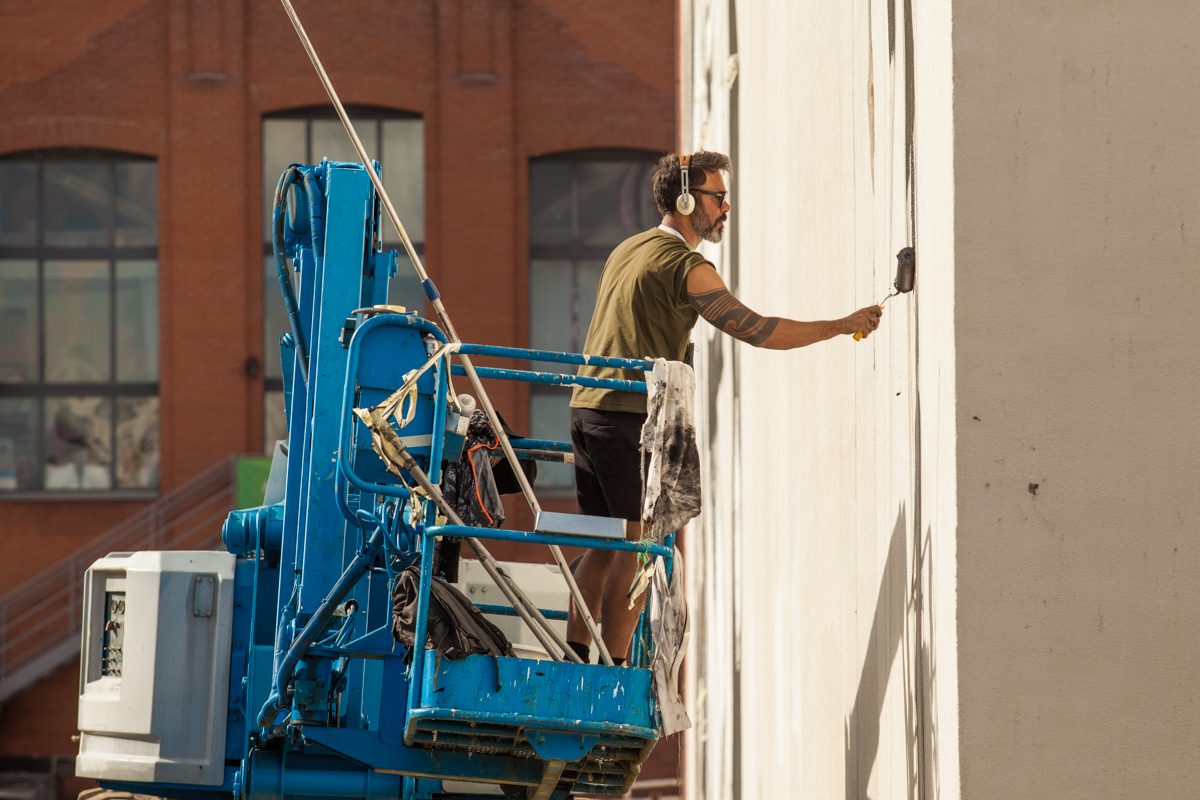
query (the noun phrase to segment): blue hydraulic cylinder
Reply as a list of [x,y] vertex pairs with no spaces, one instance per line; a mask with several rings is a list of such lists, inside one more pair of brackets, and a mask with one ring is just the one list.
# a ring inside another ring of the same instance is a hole
[[[304,506],[300,488],[308,464],[307,447],[309,432],[309,398],[307,378],[298,365],[300,356],[293,342],[293,347],[281,346],[281,352],[285,357],[290,351],[292,358],[291,364],[284,363],[284,373],[291,390],[285,393],[288,411],[288,432],[289,454],[285,491],[282,539],[280,545],[278,584],[274,617],[275,626],[273,663],[268,672],[270,692],[277,692],[279,688],[273,685],[273,679],[290,644],[291,621],[295,618],[296,561],[297,535]],[[311,327],[317,277],[317,261],[311,248],[301,248],[294,257],[297,297],[301,318]]]
[[229,514],[222,528],[222,538],[229,552],[242,557],[254,557],[256,548],[263,549],[269,562],[277,562],[282,547],[284,506],[282,502],[274,505],[235,510]]
[[373,267],[370,272],[370,281],[364,283],[363,300],[363,307],[386,304],[388,297],[388,287],[389,279],[395,274],[396,268],[397,252],[393,250],[373,253]]
[[317,269],[321,273],[313,319],[309,384],[309,415],[305,426],[311,430],[309,450],[310,466],[301,488],[307,505],[298,534],[297,568],[301,571],[298,615],[312,614],[342,574],[347,523],[337,505],[335,491],[338,426],[329,424],[329,416],[340,409],[346,370],[346,351],[338,341],[345,319],[361,299],[364,268],[364,247],[367,222],[363,211],[371,206],[372,188],[363,167],[326,163],[325,188],[327,199],[324,259]]
[[339,759],[301,758],[278,752],[258,751],[255,755],[246,794],[259,800],[283,800],[284,796],[324,797],[395,798],[399,796],[401,776],[361,769],[347,769]]

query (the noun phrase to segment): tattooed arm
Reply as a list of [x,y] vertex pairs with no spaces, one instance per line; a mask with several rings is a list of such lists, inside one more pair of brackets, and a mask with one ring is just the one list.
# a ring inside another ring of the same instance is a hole
[[882,311],[877,305],[862,309],[840,320],[807,322],[778,317],[764,317],[748,308],[732,295],[714,268],[706,263],[691,270],[687,279],[688,298],[699,314],[718,329],[753,346],[784,350],[801,347],[841,335],[862,331],[866,337],[878,326]]

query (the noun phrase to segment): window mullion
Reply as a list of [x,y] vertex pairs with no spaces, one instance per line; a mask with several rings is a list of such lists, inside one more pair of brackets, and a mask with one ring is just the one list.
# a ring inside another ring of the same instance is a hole
[[[45,397],[40,394],[34,401],[35,411],[34,415],[35,425],[32,446],[35,467],[33,484],[35,489],[44,488],[45,460]],[[37,308],[38,388],[44,390],[46,381],[45,368],[45,277],[44,260],[39,258],[37,262]],[[42,167],[39,162],[39,179]],[[42,221],[39,214],[39,228]]]
[[115,264],[115,260],[109,260],[109,267],[109,328],[110,382],[115,384],[117,380],[117,351],[116,342],[117,310],[117,288]]
[[[45,487],[45,397],[38,397],[34,402],[36,427],[33,433],[34,475],[33,485],[39,490]],[[38,258],[37,262],[38,352],[38,378],[39,386],[44,386],[46,379],[46,362],[45,353],[46,341],[45,272],[44,259]],[[37,195],[37,235],[35,240],[39,248],[44,246],[46,222],[44,179],[44,162],[39,158],[37,165],[36,189]]]
[[35,246],[40,249],[44,246],[45,215],[44,202],[44,165],[41,159],[36,161],[35,184],[35,195],[36,213],[35,217],[36,223]]
[[0,398],[65,398],[89,396],[110,397],[153,397],[159,395],[159,383],[151,381],[119,384],[110,382],[37,384],[0,384]]
[[114,396],[109,400],[110,424],[110,461],[109,465],[110,479],[110,490],[118,489],[117,480],[116,454],[117,450],[117,402],[119,398]]
[[578,163],[571,163],[571,228],[570,245],[571,253],[570,257],[571,267],[571,321],[570,325],[571,339],[570,345],[573,352],[578,352],[583,348],[575,347],[579,339],[579,275],[577,254],[579,247],[580,229]]
[[39,397],[33,402],[33,419],[34,425],[32,447],[34,462],[32,488],[36,490],[44,489],[45,477],[45,398]]
[[[34,415],[35,427],[33,434],[32,450],[34,456],[33,487],[40,490],[45,486],[45,398],[39,396],[34,402],[35,411]],[[45,385],[45,322],[46,318],[45,293],[44,258],[37,258],[37,295],[38,383],[40,388]],[[36,199],[37,208],[36,221],[37,231],[35,242],[39,248],[44,246],[45,219],[44,162],[38,158],[36,174]]]
[[116,161],[110,161],[108,164],[110,175],[112,194],[112,200],[109,206],[108,223],[108,242],[109,246],[115,248],[117,245],[115,234],[116,230],[118,194],[117,185],[117,168]]
[[570,352],[581,352],[582,348],[578,346],[580,339],[580,307],[579,264],[577,259],[571,259],[571,323],[570,327],[571,339],[569,344]]
[[[117,282],[115,260],[109,260],[109,306],[110,310],[109,341],[110,363],[110,380],[114,388],[118,388],[117,383],[118,372],[116,335],[117,323]],[[117,489],[117,471],[116,467],[117,449],[117,398],[114,393],[109,402],[110,418],[110,489]],[[114,166],[114,218],[115,220],[115,164]],[[113,232],[115,246],[115,224]]]
[[570,169],[571,219],[570,244],[573,254],[578,245],[580,221],[579,206],[578,164],[573,162]]

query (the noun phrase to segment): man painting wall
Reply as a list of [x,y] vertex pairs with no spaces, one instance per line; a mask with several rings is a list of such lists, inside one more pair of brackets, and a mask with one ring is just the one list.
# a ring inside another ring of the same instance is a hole
[[[728,156],[703,150],[690,156],[667,155],[658,162],[653,172],[654,197],[663,222],[656,228],[629,238],[612,252],[601,276],[597,302],[584,349],[587,354],[631,358],[660,358],[682,362],[692,328],[700,316],[725,333],[758,348],[790,350],[859,331],[866,337],[878,327],[883,309],[871,305],[835,321],[805,321],[756,314],[731,294],[712,263],[694,249],[703,241],[720,242],[730,209],[726,177],[732,167]],[[642,487],[640,433],[646,418],[645,394],[576,386],[571,403],[571,429],[578,505],[582,514],[624,519],[627,539],[640,539]],[[604,643],[616,664],[624,664],[645,594],[631,604],[626,597],[637,568],[636,553],[590,550],[582,558],[575,577],[592,616],[602,618]],[[566,640],[585,662],[589,661],[591,639],[580,611],[572,603]],[[644,379],[644,373],[613,368],[581,366],[580,375],[637,380]]]

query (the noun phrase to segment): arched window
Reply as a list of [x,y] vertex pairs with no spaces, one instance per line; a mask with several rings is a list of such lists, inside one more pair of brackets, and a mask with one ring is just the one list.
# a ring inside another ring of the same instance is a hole
[[[587,150],[531,159],[529,176],[530,348],[581,353],[595,306],[600,276],[610,251],[627,238],[655,226],[661,221],[654,204],[650,180],[651,168],[661,154],[630,150],[603,151]],[[542,384],[530,385],[531,436],[542,439],[569,441],[569,390]],[[573,488],[573,471],[569,465],[540,464],[538,486],[567,492]],[[534,369],[556,372],[563,365],[535,364]]]
[[[356,162],[360,160],[332,106],[283,111],[265,116],[262,125],[262,175],[264,288],[264,443],[267,454],[273,451],[275,441],[286,437],[279,338],[290,330],[282,301],[272,252],[271,217],[274,190],[284,169],[291,163],[318,164],[323,159]],[[348,106],[347,111],[368,154],[380,162],[387,191],[419,255],[424,256],[424,144],[423,121],[417,114],[374,107]],[[391,222],[384,219],[384,248],[400,250],[397,274],[390,282],[389,303],[422,309],[423,297],[418,281]]]
[[156,490],[159,482],[157,172],[154,160],[126,154],[88,150],[48,150],[9,155],[0,159],[0,492]]

